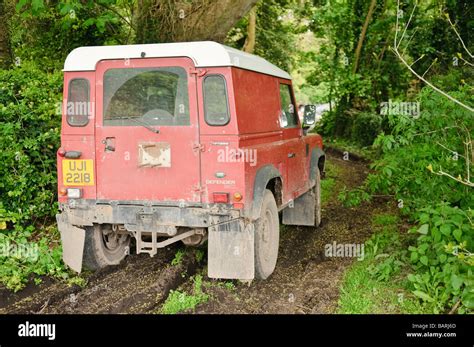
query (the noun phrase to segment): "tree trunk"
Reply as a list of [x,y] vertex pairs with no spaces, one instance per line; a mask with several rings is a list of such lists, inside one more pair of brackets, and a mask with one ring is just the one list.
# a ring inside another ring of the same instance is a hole
[[171,42],[209,40],[223,42],[228,32],[237,22],[241,18],[247,14],[248,12],[258,0],[142,0],[138,0],[137,5],[135,19],[136,31],[136,43]]
[[0,0],[0,68],[5,68],[9,66],[11,62],[10,37],[9,32],[8,21],[11,16],[12,11],[12,4],[7,0]]
[[361,53],[363,43],[365,38],[369,23],[370,23],[376,4],[376,0],[371,0],[371,1],[367,15],[364,24],[362,28],[361,34],[359,38],[355,53],[355,58],[352,72],[355,73],[357,72]]
[[247,30],[247,36],[246,40],[244,44],[243,51],[247,52],[248,53],[253,53],[255,48],[256,38],[256,18],[257,16],[256,11],[256,7],[253,7],[249,14],[249,20]]

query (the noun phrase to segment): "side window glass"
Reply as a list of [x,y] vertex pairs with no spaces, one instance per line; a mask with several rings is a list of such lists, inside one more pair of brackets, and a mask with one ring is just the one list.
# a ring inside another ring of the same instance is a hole
[[209,75],[204,79],[203,86],[205,119],[207,124],[214,126],[221,126],[227,124],[230,119],[226,83],[224,77],[220,75]]
[[82,127],[88,124],[90,114],[89,110],[90,106],[90,91],[89,84],[88,80],[82,78],[80,79],[73,79],[69,82],[67,106],[66,109],[66,115],[67,123],[71,126]]
[[285,84],[280,84],[280,102],[281,106],[280,115],[280,124],[282,128],[289,128],[294,127],[298,125],[296,109],[293,101],[290,86]]

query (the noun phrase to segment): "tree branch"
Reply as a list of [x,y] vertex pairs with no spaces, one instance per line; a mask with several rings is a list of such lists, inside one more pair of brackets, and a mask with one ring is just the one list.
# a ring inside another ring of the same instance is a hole
[[[433,84],[424,78],[424,76],[420,76],[406,61],[402,56],[398,50],[400,44],[402,40],[398,41],[398,33],[399,29],[398,25],[399,25],[398,15],[400,8],[400,0],[397,0],[397,16],[395,32],[394,41],[394,47],[391,49],[398,58],[409,70],[413,74],[422,81],[437,92],[444,96],[455,103],[469,111],[474,113],[474,108],[467,105],[458,100],[442,90],[433,85]],[[413,10],[412,13],[405,27],[404,33],[412,21]],[[415,3],[415,7],[418,5]]]
[[468,54],[471,58],[474,58],[474,55],[469,51],[461,37],[457,30],[455,26],[451,21],[449,15],[450,14],[446,14],[447,19],[450,24],[451,28],[453,29],[461,43],[463,47]]

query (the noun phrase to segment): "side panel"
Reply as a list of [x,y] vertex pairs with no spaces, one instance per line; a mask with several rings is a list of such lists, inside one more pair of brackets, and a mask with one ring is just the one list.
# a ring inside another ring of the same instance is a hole
[[239,134],[243,135],[252,134],[262,134],[281,130],[279,120],[279,94],[277,82],[278,79],[275,77],[237,68],[232,68],[232,74],[235,97],[236,111],[238,115],[238,124]]
[[252,156],[257,158],[253,165],[246,163],[245,167],[246,187],[246,196],[253,196],[255,179],[258,170],[266,165],[272,165],[279,171],[282,182],[282,193],[281,204],[284,205],[302,194],[309,189],[307,169],[311,154],[307,150],[302,130],[299,124],[291,128],[283,128],[280,122],[282,107],[280,100],[280,84],[291,85],[291,81],[240,69],[234,67],[233,75],[236,109],[238,120],[240,147],[249,153],[256,153]]
[[[213,193],[229,193],[229,203],[245,204],[246,198],[244,191],[244,158],[237,155],[239,147],[237,124],[237,114],[235,108],[235,98],[233,84],[232,71],[230,67],[223,68],[205,68],[206,73],[197,78],[197,92],[199,103],[200,142],[202,147],[201,151],[201,172],[203,193],[202,198],[204,203],[213,203]],[[224,125],[211,125],[207,123],[205,118],[203,85],[206,77],[212,76],[217,74],[225,80],[228,108],[230,119],[228,123]],[[242,196],[242,200],[236,201],[232,198],[235,193],[240,193]]]

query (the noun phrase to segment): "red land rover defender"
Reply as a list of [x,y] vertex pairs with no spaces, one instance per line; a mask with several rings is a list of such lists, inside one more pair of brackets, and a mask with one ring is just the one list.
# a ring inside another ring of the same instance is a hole
[[320,206],[320,175],[324,170],[325,157],[321,136],[314,134],[306,135],[298,118],[291,78],[287,73],[261,58],[212,42],[179,43],[77,48],[68,55],[64,69],[64,99],[61,142],[57,155],[60,212],[57,219],[63,246],[65,263],[79,273],[83,266],[93,269],[120,263],[129,252],[131,238],[136,239],[136,253],[147,253],[154,257],[158,249],[178,241],[190,246],[200,245],[207,240],[209,277],[236,279],[267,278],[275,269],[279,245],[279,214],[281,210],[282,223],[292,225],[319,225],[321,217]]

